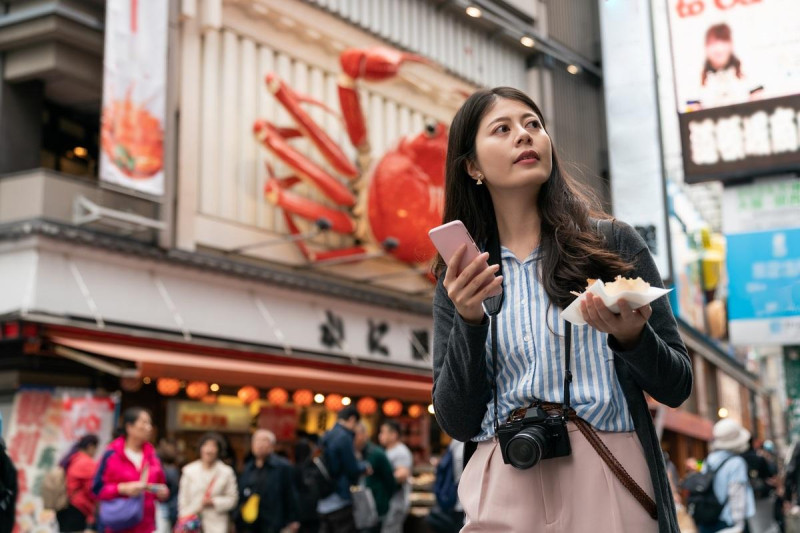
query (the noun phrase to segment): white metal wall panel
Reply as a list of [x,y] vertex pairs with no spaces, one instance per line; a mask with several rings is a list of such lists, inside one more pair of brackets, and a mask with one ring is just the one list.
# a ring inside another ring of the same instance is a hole
[[[305,0],[361,27],[397,46],[433,59],[457,75],[473,83],[485,86],[509,85],[524,89],[526,68],[524,56],[509,46],[492,40],[488,33],[480,32],[450,13],[439,10],[429,0]],[[577,28],[572,31],[577,36],[585,32],[585,28]],[[487,49],[489,54],[480,54],[482,49]],[[590,0],[574,0],[578,3],[584,3]],[[592,38],[584,36],[584,40]]]

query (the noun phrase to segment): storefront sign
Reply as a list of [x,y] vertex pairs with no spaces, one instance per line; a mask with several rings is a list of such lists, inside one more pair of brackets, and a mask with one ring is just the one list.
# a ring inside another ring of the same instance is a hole
[[727,235],[728,253],[727,262],[730,285],[729,306],[730,335],[732,344],[800,344],[800,228]]
[[779,179],[764,180],[751,184],[741,186],[725,188],[723,195],[723,232],[727,234],[752,232],[791,227],[800,225],[800,179],[793,177],[784,177]]
[[796,0],[668,0],[668,6],[676,97],[681,126],[686,182],[691,183],[714,179],[743,177],[776,172],[780,169],[796,168],[800,161],[797,113],[800,107],[800,7]]
[[157,196],[164,195],[164,134],[166,91],[168,1],[108,0],[106,6],[103,95],[101,134],[100,178],[104,182]]
[[204,431],[245,432],[249,430],[251,426],[252,417],[247,407],[231,405],[209,404],[186,401],[174,402],[175,408],[175,430]]
[[43,509],[40,491],[44,476],[80,437],[87,434],[96,434],[100,440],[99,449],[103,449],[109,442],[114,424],[115,402],[112,398],[93,396],[90,391],[81,389],[22,389],[15,395],[7,442],[9,454],[18,470],[19,492],[17,503],[17,523],[19,532],[57,531],[53,512]]
[[267,406],[261,408],[258,418],[258,427],[271,430],[276,436],[279,441],[286,441],[294,439],[297,426],[298,413],[294,407],[274,406]]
[[787,413],[788,423],[789,442],[795,442],[800,436],[800,345],[784,346],[784,372],[788,405]]

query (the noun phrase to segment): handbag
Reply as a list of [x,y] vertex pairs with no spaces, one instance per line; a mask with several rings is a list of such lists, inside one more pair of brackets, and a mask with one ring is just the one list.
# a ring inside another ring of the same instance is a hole
[[[100,502],[99,513],[101,523],[106,527],[112,530],[123,530],[131,528],[141,523],[144,517],[144,493],[134,497],[120,497],[109,500],[104,500]],[[146,464],[142,471],[141,481],[146,481],[148,474],[148,468]]]
[[254,493],[249,496],[245,503],[241,506],[240,511],[242,520],[248,524],[254,524],[258,518],[260,499],[260,494]]
[[370,488],[361,486],[351,488],[351,493],[354,519],[356,527],[359,530],[372,528],[378,524],[379,518],[376,505],[373,494]]
[[[201,511],[179,518],[173,530],[173,533],[191,533],[203,531],[201,516]],[[203,501],[210,497],[212,489],[217,477],[216,473],[212,478],[203,496]]]

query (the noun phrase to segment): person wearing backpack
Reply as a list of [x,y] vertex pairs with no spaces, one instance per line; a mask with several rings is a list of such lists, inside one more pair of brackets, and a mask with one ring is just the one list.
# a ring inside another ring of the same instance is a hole
[[[698,527],[699,533],[748,533],[747,520],[755,514],[755,503],[753,491],[749,481],[747,464],[740,454],[748,450],[750,433],[734,420],[724,419],[716,423],[713,429],[712,451],[705,460],[699,475],[694,479],[703,483],[690,483],[689,509]],[[702,491],[697,488],[703,485],[710,485],[711,490]]]
[[360,476],[372,471],[367,462],[359,462],[356,458],[354,448],[354,430],[361,417],[354,405],[350,405],[338,412],[336,424],[322,436],[321,443],[323,461],[329,475],[335,482],[335,491],[320,500],[317,507],[321,522],[321,533],[357,533],[356,528],[350,487],[357,484]]
[[437,465],[434,487],[434,492],[436,499],[436,505],[429,514],[426,520],[429,527],[436,533],[458,533],[463,526],[465,515],[458,497],[458,485],[463,468],[464,443],[453,439]]
[[[56,468],[60,469],[64,476],[59,486],[55,487],[50,487],[46,478],[42,490],[42,495],[46,505],[54,499],[59,500],[63,499],[63,503],[54,507],[57,512],[57,519],[61,533],[74,532],[82,532],[88,528],[93,528],[95,521],[96,497],[91,489],[96,467],[94,458],[99,442],[98,436],[91,434],[83,436],[75,443]],[[49,495],[54,489],[64,494]]]

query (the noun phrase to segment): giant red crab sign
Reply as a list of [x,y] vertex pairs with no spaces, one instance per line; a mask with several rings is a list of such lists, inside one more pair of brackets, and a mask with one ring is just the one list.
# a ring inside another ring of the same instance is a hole
[[[428,62],[421,57],[384,48],[370,50],[348,49],[340,55],[342,71],[339,81],[339,97],[342,114],[350,141],[358,152],[358,167],[351,162],[343,151],[299,104],[325,105],[295,92],[273,73],[266,75],[267,86],[297,124],[296,129],[277,126],[265,120],[255,121],[254,128],[255,137],[293,171],[294,175],[278,178],[268,166],[270,176],[265,187],[266,199],[281,208],[291,234],[301,234],[293,218],[300,217],[341,234],[353,235],[359,243],[378,243],[397,259],[410,264],[422,263],[431,259],[435,251],[427,236],[427,230],[441,223],[447,131],[442,123],[431,124],[414,137],[401,139],[397,147],[385,153],[367,177],[371,159],[365,119],[362,112],[356,85],[356,80],[379,81],[394,77],[404,62]],[[368,250],[360,245],[321,252],[311,250],[300,239],[295,242],[309,262],[362,255]],[[346,179],[347,184],[295,149],[287,140],[300,136],[308,138],[338,175]],[[327,207],[298,194],[291,189],[302,180],[321,192],[339,208]]]

